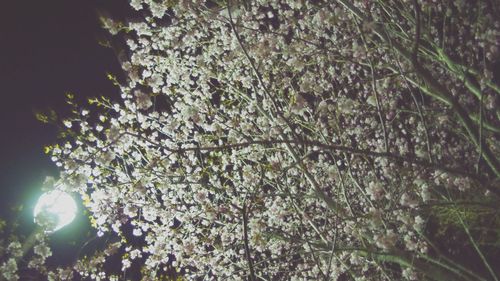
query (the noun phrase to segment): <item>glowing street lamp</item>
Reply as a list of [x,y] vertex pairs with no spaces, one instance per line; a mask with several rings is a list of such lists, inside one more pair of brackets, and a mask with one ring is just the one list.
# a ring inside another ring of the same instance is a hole
[[38,235],[44,232],[48,234],[55,232],[71,222],[76,217],[77,207],[76,203],[70,195],[60,190],[52,190],[41,195],[36,204],[34,210],[34,221],[39,225],[22,244],[21,250],[22,254],[16,257],[16,261],[18,261],[35,245]]
[[59,190],[52,190],[41,195],[36,204],[34,210],[34,218],[35,222],[44,228],[45,232],[49,233],[54,232],[60,229],[71,222],[76,216],[77,206],[73,198],[68,194]]

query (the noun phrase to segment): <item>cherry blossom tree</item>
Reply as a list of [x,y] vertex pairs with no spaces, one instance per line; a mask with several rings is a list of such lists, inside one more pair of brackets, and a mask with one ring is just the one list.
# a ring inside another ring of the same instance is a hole
[[[498,269],[491,263],[499,242],[490,237],[499,224],[496,207],[500,193],[499,179],[500,87],[494,79],[494,65],[499,63],[500,22],[498,1],[428,1],[424,0],[360,1],[299,1],[292,0],[256,1],[132,0],[129,5],[143,18],[121,23],[108,17],[102,21],[114,36],[125,39],[127,47],[122,64],[128,80],[120,83],[121,101],[93,98],[88,109],[74,105],[74,115],[65,119],[64,141],[51,149],[52,159],[62,169],[57,187],[81,195],[99,235],[110,233],[120,239],[64,271],[50,271],[51,279],[64,279],[70,270],[74,276],[99,280],[119,280],[128,269],[139,266],[144,280],[159,280],[175,269],[187,280],[498,280]],[[469,247],[480,267],[472,268],[454,257],[435,231],[444,227]],[[106,270],[106,262],[118,256],[122,267],[117,273]],[[489,219],[494,223],[480,229],[471,226]]]

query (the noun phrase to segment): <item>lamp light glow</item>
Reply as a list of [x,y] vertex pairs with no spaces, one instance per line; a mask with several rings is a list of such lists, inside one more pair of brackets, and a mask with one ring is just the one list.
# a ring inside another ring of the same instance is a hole
[[45,227],[47,232],[53,232],[58,230],[70,223],[75,218],[77,210],[77,206],[73,198],[68,194],[59,190],[53,190],[41,195],[36,204],[34,210],[34,217],[35,222]]

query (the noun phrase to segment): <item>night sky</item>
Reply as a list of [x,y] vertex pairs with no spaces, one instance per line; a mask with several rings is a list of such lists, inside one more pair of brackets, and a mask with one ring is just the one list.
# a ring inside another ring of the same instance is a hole
[[[78,101],[85,101],[87,97],[104,95],[116,99],[119,90],[106,78],[107,71],[119,75],[121,70],[115,54],[112,50],[98,45],[98,39],[106,34],[100,27],[97,15],[97,9],[108,9],[115,1],[30,0],[16,0],[14,1],[3,1],[0,10],[0,109],[0,187],[2,191],[0,198],[0,215],[11,220],[17,220],[23,228],[33,227],[31,212],[40,191],[40,187],[46,175],[57,176],[57,169],[43,150],[43,146],[57,142],[55,127],[37,121],[33,112],[53,109],[62,115],[70,109],[65,103],[65,93],[70,92],[75,94]],[[9,211],[12,206],[25,205],[22,213]],[[80,231],[83,226],[74,226],[67,231],[66,236],[71,236],[71,232]],[[63,239],[62,243],[70,243]]]

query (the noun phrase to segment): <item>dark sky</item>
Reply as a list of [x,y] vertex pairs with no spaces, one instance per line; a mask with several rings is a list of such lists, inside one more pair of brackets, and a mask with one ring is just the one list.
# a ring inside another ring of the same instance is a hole
[[9,207],[21,204],[25,205],[25,209],[18,218],[20,224],[31,224],[30,213],[42,182],[46,175],[57,175],[56,167],[43,152],[43,146],[57,142],[55,128],[37,121],[34,116],[34,111],[52,109],[58,112],[68,111],[64,96],[66,92],[73,92],[79,100],[83,100],[87,97],[103,95],[116,98],[119,92],[106,77],[107,72],[119,74],[120,68],[114,52],[99,45],[96,39],[104,33],[100,28],[96,11],[117,1],[102,0],[98,1],[46,0],[16,0],[2,2],[0,9],[0,160],[0,214],[5,217]]

